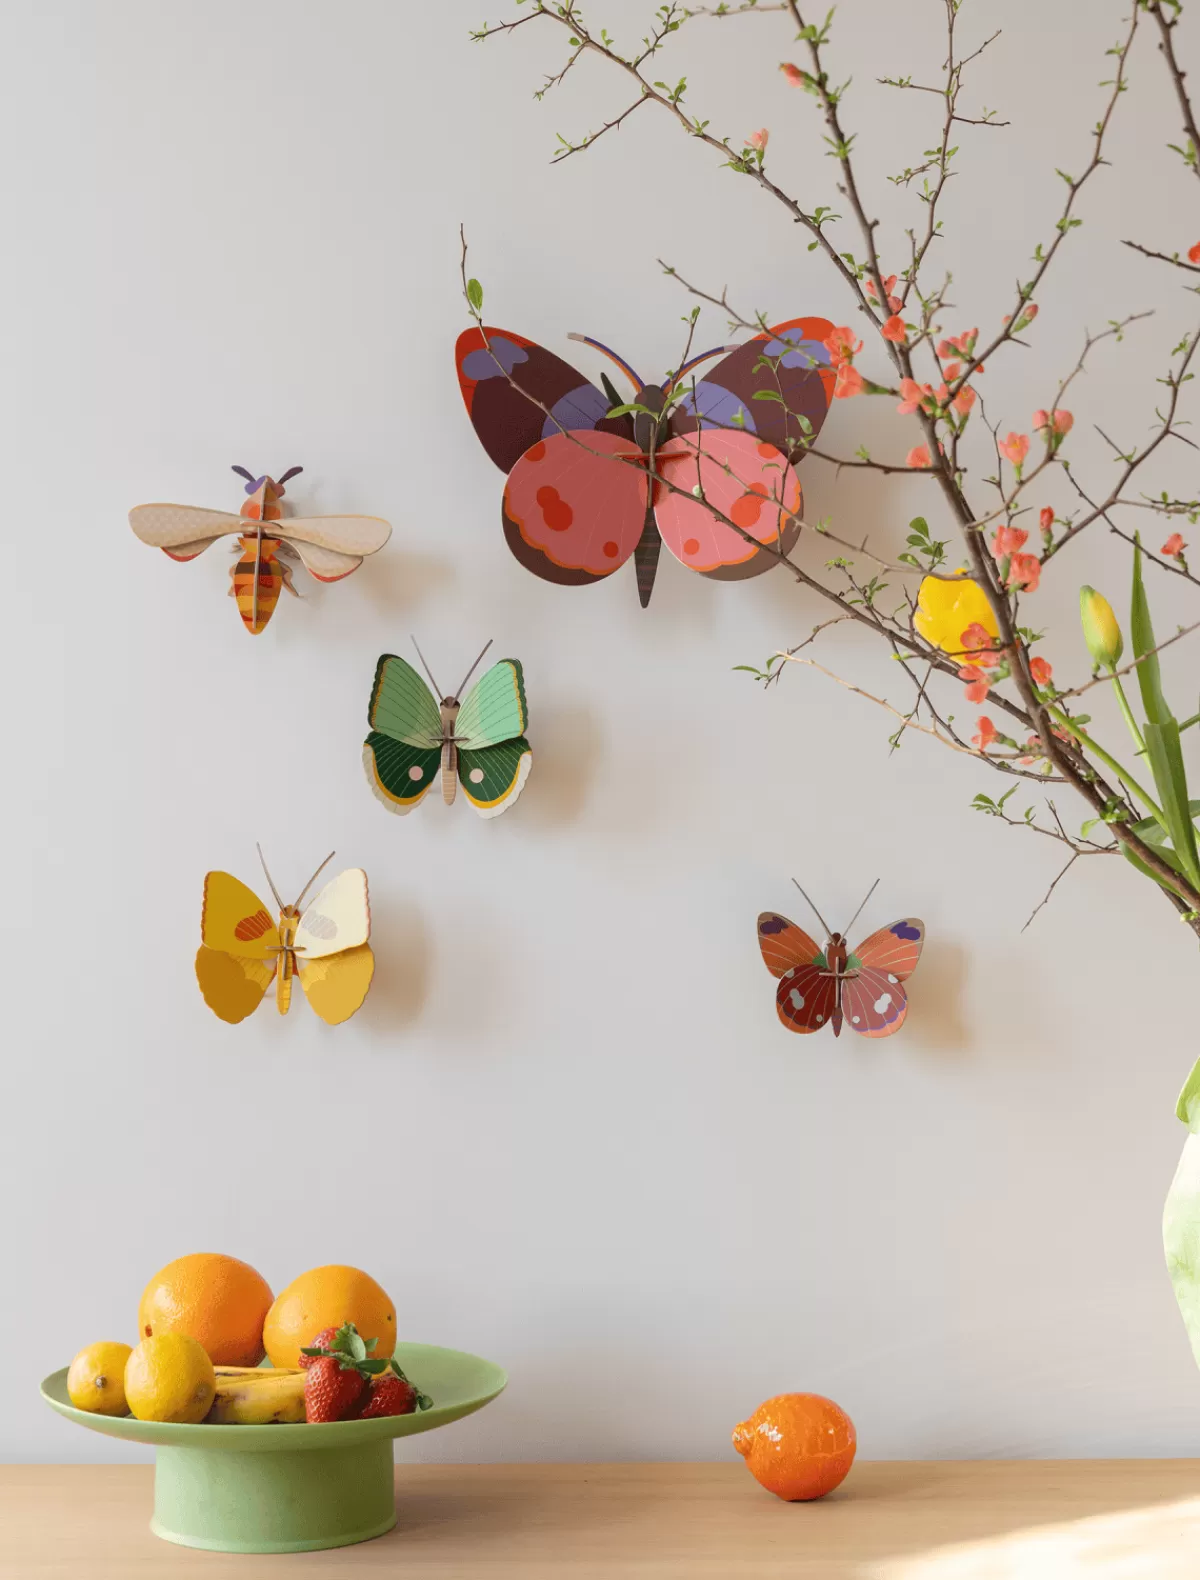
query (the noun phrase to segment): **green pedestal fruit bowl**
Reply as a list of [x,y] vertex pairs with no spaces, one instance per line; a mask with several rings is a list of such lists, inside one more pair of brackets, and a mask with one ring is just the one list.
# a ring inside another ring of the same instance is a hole
[[397,1344],[396,1358],[408,1376],[434,1401],[432,1409],[399,1416],[317,1424],[224,1425],[159,1423],[88,1413],[70,1405],[66,1367],[48,1376],[41,1386],[42,1395],[55,1411],[92,1431],[156,1447],[153,1531],[166,1540],[198,1548],[243,1553],[297,1552],[349,1545],[383,1534],[396,1523],[392,1442],[396,1438],[436,1429],[482,1408],[504,1389],[507,1379],[503,1369],[479,1357],[434,1345]]

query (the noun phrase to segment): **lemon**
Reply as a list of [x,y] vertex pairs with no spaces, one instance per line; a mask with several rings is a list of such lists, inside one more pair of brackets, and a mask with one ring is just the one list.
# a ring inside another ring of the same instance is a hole
[[130,1354],[124,1374],[125,1397],[134,1416],[140,1420],[182,1423],[198,1423],[207,1415],[215,1396],[215,1371],[208,1354],[198,1340],[181,1333],[168,1333],[142,1340]]
[[103,1341],[89,1345],[76,1355],[68,1371],[67,1386],[70,1402],[78,1409],[105,1415],[123,1416],[129,1413],[124,1387],[124,1375],[131,1348],[125,1343]]

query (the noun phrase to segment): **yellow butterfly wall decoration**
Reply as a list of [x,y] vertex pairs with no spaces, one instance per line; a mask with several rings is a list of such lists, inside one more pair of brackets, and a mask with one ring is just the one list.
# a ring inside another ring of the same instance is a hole
[[369,943],[370,919],[367,878],[363,869],[347,869],[329,881],[302,912],[304,898],[335,852],[327,856],[291,906],[281,900],[259,848],[267,880],[280,912],[276,923],[253,890],[227,872],[211,871],[205,877],[201,923],[202,943],[195,960],[196,976],[205,1001],[220,1019],[236,1025],[256,1009],[274,981],[277,1007],[285,1015],[290,1005],[293,982],[297,977],[314,1011],[329,1025],[343,1022],[360,1009],[373,977],[374,959]]

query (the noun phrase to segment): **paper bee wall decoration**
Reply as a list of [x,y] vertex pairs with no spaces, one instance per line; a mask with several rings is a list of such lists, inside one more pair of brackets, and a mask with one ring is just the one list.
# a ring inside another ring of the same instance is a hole
[[315,1013],[330,1025],[346,1021],[363,1004],[373,976],[374,958],[369,944],[370,918],[367,879],[362,869],[347,869],[329,881],[302,912],[303,899],[335,853],[326,857],[293,904],[284,904],[258,850],[279,914],[275,923],[260,898],[236,877],[218,870],[205,876],[201,923],[202,943],[195,960],[196,976],[205,1001],[219,1018],[235,1025],[255,1011],[273,981],[280,1014],[288,1013],[293,983],[297,977]]
[[444,803],[452,804],[459,781],[469,802],[483,818],[496,817],[515,802],[532,767],[532,753],[524,734],[529,722],[522,666],[516,659],[503,659],[490,667],[460,703],[465,686],[491,645],[489,641],[454,694],[442,694],[417,647],[418,656],[429,677],[432,691],[412,666],[396,654],[383,654],[378,661],[367,715],[371,730],[364,744],[364,764],[371,789],[389,810],[404,815],[419,803],[439,775]]
[[[490,458],[508,475],[502,502],[503,527],[511,550],[520,563],[547,581],[568,585],[597,583],[633,557],[640,604],[649,605],[662,543],[687,567],[712,578],[735,581],[773,568],[778,558],[759,543],[788,552],[799,535],[802,492],[794,467],[825,419],[835,379],[825,341],[833,327],[823,319],[799,317],[735,347],[720,347],[692,358],[658,384],[647,384],[623,359],[594,339],[571,335],[608,356],[634,388],[625,403],[605,374],[602,391],[552,352],[508,330],[474,327],[460,335],[455,352],[460,385],[472,424]],[[706,500],[756,540],[751,543],[707,509]],[[723,359],[698,380],[694,370],[718,355]]]
[[[856,1032],[874,1038],[889,1036],[902,1026],[909,1006],[902,983],[913,973],[919,960],[925,933],[922,921],[907,917],[875,932],[851,950],[843,933],[830,931],[806,894],[800,890],[827,935],[823,949],[795,923],[774,912],[761,913],[756,927],[763,961],[779,982],[776,994],[777,1013],[783,1025],[796,1033],[812,1033],[830,1022],[837,1037],[845,1020]],[[847,928],[851,927],[877,886],[877,879]]]
[[239,465],[231,469],[245,480],[246,499],[239,514],[172,504],[140,504],[129,513],[130,525],[138,538],[178,561],[192,560],[224,535],[238,534],[237,561],[231,571],[230,595],[235,597],[243,623],[250,634],[259,634],[268,624],[284,587],[297,597],[291,574],[297,561],[319,582],[337,582],[358,568],[364,557],[382,548],[391,535],[390,523],[373,516],[347,515],[284,519],[282,502],[286,482],[303,470],[298,466],[286,470],[278,481],[266,475],[256,477]]

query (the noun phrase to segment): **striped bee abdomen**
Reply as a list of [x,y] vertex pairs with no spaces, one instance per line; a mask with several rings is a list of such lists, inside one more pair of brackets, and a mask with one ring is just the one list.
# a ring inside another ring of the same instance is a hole
[[281,539],[244,535],[240,536],[241,554],[232,572],[233,589],[240,615],[250,634],[258,634],[264,629],[273,614],[282,590],[283,574],[276,552],[280,546]]

